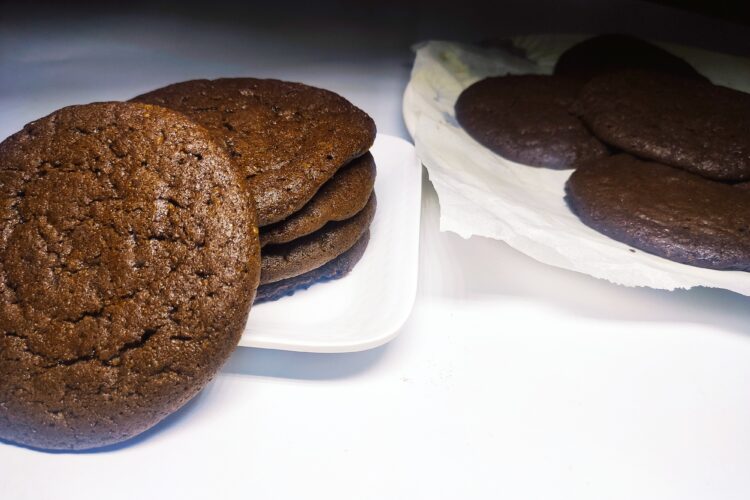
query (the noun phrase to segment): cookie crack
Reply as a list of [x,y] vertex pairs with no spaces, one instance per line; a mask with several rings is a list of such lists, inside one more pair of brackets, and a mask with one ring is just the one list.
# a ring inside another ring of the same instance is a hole
[[45,368],[49,368],[53,366],[61,366],[68,367],[82,363],[89,362],[96,362],[105,367],[111,368],[119,366],[118,360],[128,352],[142,347],[155,335],[159,332],[162,326],[144,329],[140,337],[132,341],[127,342],[117,349],[116,353],[107,358],[103,359],[99,358],[95,352],[63,360],[55,359],[47,355],[32,349],[29,345],[29,338],[15,331],[3,331],[4,337],[17,339],[23,342],[23,351],[31,355],[42,359],[45,363]]
[[75,324],[79,323],[87,318],[97,318],[102,317],[105,309],[105,305],[95,310],[84,311],[79,315],[71,319],[65,320],[67,323]]
[[41,359],[47,363],[44,367],[48,368],[57,364],[58,364],[58,360],[52,359],[45,355],[30,348],[28,344],[29,338],[14,331],[4,331],[4,336],[13,339],[17,339],[23,343],[23,347],[22,350],[28,354]]
[[[55,362],[56,365],[61,366],[70,366],[81,363],[91,361],[98,359],[95,354],[91,354],[82,356],[66,360],[59,360]],[[50,359],[44,355],[46,359]]]
[[160,196],[156,199],[162,201],[163,201],[175,208],[181,209],[190,208],[185,206],[179,202],[174,198],[170,196]]
[[156,334],[160,331],[161,327],[144,329],[140,337],[136,340],[126,343],[118,349],[118,354],[107,359],[110,360],[129,351],[143,346]]

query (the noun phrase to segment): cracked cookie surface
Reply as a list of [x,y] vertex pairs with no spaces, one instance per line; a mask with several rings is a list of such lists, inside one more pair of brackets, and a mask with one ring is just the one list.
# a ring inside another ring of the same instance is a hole
[[235,164],[253,188],[260,227],[277,222],[300,210],[339,168],[368,151],[374,140],[376,131],[374,122],[368,115],[342,97],[332,92],[298,83],[250,78],[227,78],[214,80],[194,80],[173,84],[136,97],[132,101],[151,103],[179,111],[205,127],[227,148]]
[[0,438],[37,448],[60,449],[85,449],[119,442],[146,430],[188,401],[212,378],[237,344],[258,283],[260,266],[257,224],[247,189],[222,147],[201,127],[173,111],[145,104],[100,103],[65,108],[29,124],[0,144]]

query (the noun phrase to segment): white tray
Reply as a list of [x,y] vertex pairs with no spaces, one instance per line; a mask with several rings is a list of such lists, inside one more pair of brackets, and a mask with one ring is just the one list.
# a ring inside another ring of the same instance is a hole
[[417,291],[419,230],[421,203],[421,167],[413,146],[403,139],[380,134],[371,150],[377,165],[375,189],[378,199],[378,207],[372,224],[370,241],[363,257],[348,276],[341,279],[315,285],[309,289],[279,300],[253,306],[244,334],[240,342],[242,346],[313,352],[348,352],[366,350],[383,344],[395,337],[411,312]]

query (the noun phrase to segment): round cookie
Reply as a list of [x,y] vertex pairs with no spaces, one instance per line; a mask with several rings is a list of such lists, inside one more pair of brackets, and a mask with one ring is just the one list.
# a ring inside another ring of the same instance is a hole
[[711,179],[726,181],[750,180],[750,106],[750,94],[745,93],[699,81],[675,77],[669,75],[639,71],[627,71],[599,77],[592,80],[582,90],[579,109],[584,120],[595,135],[604,141],[622,150],[641,157],[676,166]]
[[533,75],[489,77],[471,85],[462,92],[455,105],[456,118],[469,135],[494,152],[510,160],[527,165],[557,169],[573,168],[583,161],[608,155],[608,149],[587,130],[581,121],[571,110],[580,87],[577,82],[562,77]]
[[260,284],[266,284],[298,276],[320,267],[350,249],[369,227],[376,209],[376,198],[374,192],[364,209],[348,220],[337,222],[332,222],[314,233],[286,244],[269,246],[265,247],[261,259],[261,273]]
[[253,202],[227,154],[203,128],[176,112],[150,105],[127,103],[98,103],[64,108],[27,125],[0,145],[0,438],[33,447],[51,449],[85,449],[119,442],[145,431],[187,402],[211,380],[239,341],[259,279],[260,252],[255,215],[248,207]]
[[634,68],[664,72],[675,75],[702,80],[708,80],[699,73],[688,63],[679,57],[655,45],[630,35],[616,34],[607,34],[592,37],[571,47],[562,54],[555,65],[554,74],[578,79],[583,81],[587,81],[594,77],[611,72],[630,68]]
[[656,163],[643,161],[627,155],[618,155],[582,166],[573,173],[566,184],[567,202],[583,223],[614,239],[650,253],[681,263],[712,269],[750,271],[750,198],[745,192],[730,185],[712,181],[679,169]]
[[281,221],[263,228],[260,232],[260,239],[261,245],[286,243],[310,234],[321,228],[330,221],[341,221],[351,218],[362,210],[368,201],[373,190],[376,174],[376,168],[374,160],[371,154],[367,153],[339,170],[315,195],[300,211]]
[[340,167],[369,150],[375,138],[376,128],[370,117],[341,96],[329,91],[297,83],[249,78],[229,78],[213,80],[195,80],[173,84],[136,97],[132,101],[152,103],[179,111],[205,127],[226,147],[239,169],[248,179],[254,192],[260,227],[277,222],[300,210]]
[[259,286],[256,296],[255,303],[265,302],[277,300],[285,296],[294,294],[297,290],[304,290],[317,283],[341,278],[347,275],[359,261],[363,255],[369,241],[369,230],[367,230],[351,248],[331,261],[318,268],[298,276]]

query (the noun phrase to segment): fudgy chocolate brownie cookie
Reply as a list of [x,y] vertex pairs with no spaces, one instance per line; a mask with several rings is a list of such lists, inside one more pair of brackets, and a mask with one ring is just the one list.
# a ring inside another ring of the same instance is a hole
[[369,229],[360,238],[351,248],[331,261],[318,268],[298,276],[263,285],[258,288],[255,303],[272,301],[308,288],[316,283],[338,279],[347,275],[359,261],[363,255],[369,241]]
[[316,194],[300,211],[277,223],[264,227],[260,232],[261,245],[286,243],[312,233],[331,221],[341,221],[351,218],[362,210],[368,201],[373,190],[376,174],[376,168],[373,156],[367,153],[339,170]]
[[84,449],[119,442],[148,429],[192,398],[217,372],[239,340],[259,280],[259,242],[251,198],[225,150],[203,128],[178,113],[154,106],[130,103],[101,103],[67,107],[30,124],[0,143],[0,438],[34,447],[56,449]]
[[713,269],[750,271],[750,196],[733,186],[709,180],[679,169],[656,163],[643,161],[627,155],[617,155],[582,166],[573,173],[566,186],[567,202],[583,223],[612,238],[642,250],[677,262]]
[[338,222],[331,222],[321,229],[309,235],[286,244],[266,246],[263,250],[261,262],[261,284],[271,283],[301,275],[318,268],[342,254],[353,246],[369,227],[376,209],[376,198],[374,192],[364,209],[350,219]]
[[258,211],[259,225],[263,226],[282,220],[301,209],[339,168],[367,151],[374,141],[376,129],[371,118],[344,98],[332,92],[297,83],[249,78],[230,78],[214,80],[196,80],[178,83],[135,97],[134,101],[151,103],[177,110],[205,127],[226,146],[239,170],[247,177],[253,189]]
[[486,78],[470,86],[461,93],[455,106],[457,120],[469,135],[488,148],[507,159],[527,165],[557,169],[573,168],[582,161],[607,155],[608,149],[586,129],[584,125],[570,108],[575,102],[580,85],[576,82],[563,77],[531,75]]
[[682,168],[689,171],[716,180],[737,181],[750,180],[750,94],[745,93],[695,80],[680,78],[664,74],[632,70],[598,77],[589,82],[582,90],[579,109],[584,120],[595,135],[604,141],[632,154]]
[[596,76],[615,71],[631,68],[636,68],[669,73],[674,75],[703,80],[707,79],[695,70],[691,65],[679,57],[655,45],[632,36],[619,34],[608,34],[593,37],[577,44],[563,53],[558,60],[554,70],[555,74],[586,81]]

